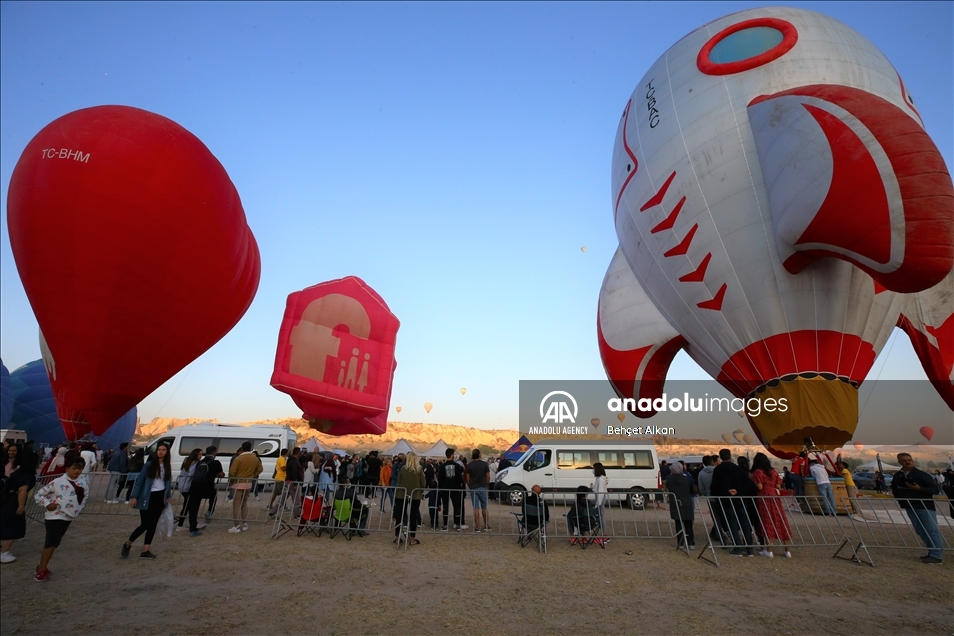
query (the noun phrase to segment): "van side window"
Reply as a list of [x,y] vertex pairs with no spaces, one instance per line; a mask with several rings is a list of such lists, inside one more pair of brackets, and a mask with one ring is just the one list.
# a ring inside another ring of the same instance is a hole
[[273,457],[279,457],[281,445],[279,440],[275,439],[276,440],[253,440],[253,450],[257,451],[260,458]]
[[157,448],[160,444],[165,444],[171,448],[176,438],[169,437],[167,438],[162,438],[151,444],[146,448],[145,453],[146,457],[155,452]]
[[586,450],[565,451],[561,450],[558,453],[558,468],[563,469],[588,469],[592,468],[591,455],[590,451]]
[[630,469],[654,469],[655,465],[650,451],[641,451],[623,452],[624,467],[621,468]]
[[619,452],[615,451],[597,451],[597,461],[603,464],[604,468],[608,469],[613,468],[623,468],[624,466],[620,461],[621,457]]
[[551,450],[541,450],[536,452],[529,458],[525,461],[525,471],[534,471],[549,466],[551,461]]
[[245,441],[252,441],[245,438],[229,438],[223,437],[219,439],[218,450],[218,455],[223,456],[235,456]]
[[204,452],[208,446],[215,445],[212,437],[182,437],[178,453],[180,456],[185,457],[189,455],[191,451],[197,448],[202,450]]

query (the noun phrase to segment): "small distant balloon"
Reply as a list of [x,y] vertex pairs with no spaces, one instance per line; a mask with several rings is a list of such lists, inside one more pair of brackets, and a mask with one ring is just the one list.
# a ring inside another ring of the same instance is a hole
[[864,444],[860,442],[856,442],[852,444],[856,450],[860,452],[864,450]]
[[591,421],[591,425],[594,427],[598,427],[600,423],[600,419],[598,418],[592,418]]
[[581,248],[581,252],[585,253],[587,250],[586,246],[582,246]]
[[929,426],[922,426],[919,430],[920,434],[929,442],[932,440],[934,433],[934,429]]
[[721,436],[723,440],[723,441],[727,443],[731,443],[732,439],[731,435],[729,433],[725,433]]
[[460,390],[460,393],[463,395],[465,395],[467,391],[468,390],[464,387],[463,386]]
[[428,402],[424,403],[424,408],[427,413],[430,413],[433,407],[432,403]]
[[617,418],[621,423],[623,422],[625,418],[625,414],[623,413],[619,413],[618,415],[617,413]]
[[403,410],[401,406],[397,406],[395,409],[397,413],[399,413]]
[[751,445],[755,439],[755,437],[751,434],[744,434],[743,437],[744,444]]
[[738,429],[734,431],[733,432],[733,436],[737,442],[742,442],[744,439],[744,432],[742,429]]

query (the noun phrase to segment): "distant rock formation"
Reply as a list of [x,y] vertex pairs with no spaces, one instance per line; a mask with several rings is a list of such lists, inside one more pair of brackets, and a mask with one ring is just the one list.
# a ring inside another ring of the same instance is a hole
[[[305,421],[298,418],[242,422],[243,426],[262,425],[289,426],[297,433],[299,446],[314,436],[323,446],[355,451],[383,450],[403,438],[416,449],[425,450],[441,439],[450,446],[465,450],[486,446],[499,451],[509,449],[520,436],[519,430],[511,429],[500,429],[488,430],[457,425],[389,422],[387,432],[382,435],[369,435],[329,436],[311,429]],[[202,422],[218,422],[214,419],[200,419],[156,418],[151,421],[141,425],[137,435],[143,438],[152,439],[177,426]]]

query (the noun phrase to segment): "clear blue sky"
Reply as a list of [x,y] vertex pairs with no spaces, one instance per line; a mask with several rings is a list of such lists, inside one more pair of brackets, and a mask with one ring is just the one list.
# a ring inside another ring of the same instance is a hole
[[[263,279],[248,314],[223,340],[140,404],[140,417],[217,417],[221,422],[300,416],[291,399],[268,386],[286,294],[321,281],[355,273],[378,290],[402,322],[392,406],[404,406],[399,420],[516,428],[519,379],[603,379],[595,332],[596,305],[602,278],[616,245],[610,197],[610,160],[619,114],[640,78],[655,60],[684,34],[724,14],[759,5],[733,2],[685,3],[304,4],[252,3],[2,3],[0,10],[0,194],[5,204],[12,169],[26,144],[45,124],[70,111],[99,104],[128,104],[170,117],[199,137],[226,167],[242,198],[246,215],[261,248]],[[884,52],[901,74],[949,168],[954,144],[954,11],[952,3],[793,3],[834,16],[863,34]],[[37,326],[15,269],[4,213],[0,239],[0,354],[10,370],[39,357]],[[905,336],[895,334],[868,378],[918,378],[924,375]],[[701,380],[707,376],[682,353],[673,366],[672,377]]]

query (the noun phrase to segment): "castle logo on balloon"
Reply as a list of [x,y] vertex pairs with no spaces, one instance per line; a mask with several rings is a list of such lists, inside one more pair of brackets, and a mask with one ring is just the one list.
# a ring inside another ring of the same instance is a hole
[[280,331],[271,385],[278,390],[289,394],[314,429],[333,435],[365,433],[378,434],[386,432],[393,377],[396,366],[395,353],[396,337],[400,324],[383,299],[360,278],[352,276],[315,285],[289,295]]
[[791,409],[747,417],[759,438],[776,456],[789,457],[810,436],[820,448],[839,448],[851,439],[858,422],[858,388],[896,325],[908,334],[931,382],[954,411],[954,190],[948,171],[897,71],[870,42],[840,22],[813,12],[787,8],[759,8],[726,16],[690,33],[661,56],[641,80],[622,113],[612,157],[612,204],[619,247],[608,269],[600,295],[597,331],[605,372],[621,397],[659,397],[672,359],[682,349],[735,397],[787,398]]

